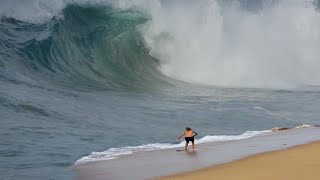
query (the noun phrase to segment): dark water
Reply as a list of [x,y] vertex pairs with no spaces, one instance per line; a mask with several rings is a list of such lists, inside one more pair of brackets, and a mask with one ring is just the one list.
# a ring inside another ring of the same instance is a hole
[[[320,91],[318,86],[303,86],[289,89],[235,88],[193,84],[173,79],[164,75],[160,69],[162,64],[160,60],[152,56],[141,31],[152,18],[145,9],[133,8],[116,8],[109,4],[68,3],[58,13],[48,19],[37,21],[1,13],[0,30],[0,179],[33,179],[72,179],[73,174],[71,166],[79,159],[93,152],[99,152],[115,147],[136,146],[153,143],[169,143],[173,144],[186,126],[194,127],[199,134],[200,138],[209,135],[238,135],[248,131],[262,131],[276,126],[295,127],[301,124],[319,124],[320,111]],[[0,2],[6,5],[10,2]],[[251,6],[244,6],[250,10]]]

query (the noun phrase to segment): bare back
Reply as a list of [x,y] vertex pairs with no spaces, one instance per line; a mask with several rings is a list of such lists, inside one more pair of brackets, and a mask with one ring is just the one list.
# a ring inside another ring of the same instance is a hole
[[185,137],[193,137],[193,130],[190,130],[188,131],[185,132]]

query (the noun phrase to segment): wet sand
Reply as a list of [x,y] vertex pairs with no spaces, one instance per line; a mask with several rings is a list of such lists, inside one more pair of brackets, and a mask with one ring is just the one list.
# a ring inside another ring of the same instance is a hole
[[276,151],[257,155],[233,162],[192,172],[184,173],[179,175],[163,178],[160,180],[196,180],[194,179],[209,180],[215,179],[224,180],[271,180],[269,179],[278,180],[288,179],[293,180],[311,180],[320,179],[320,141],[317,142],[292,148],[284,150]]
[[[272,151],[281,150],[296,146],[313,142],[320,140],[320,128],[300,128],[298,129],[292,129],[283,131],[273,132],[263,135],[242,140],[208,143],[197,145],[197,151],[176,151],[176,149],[170,149],[137,153],[123,156],[116,159],[86,163],[87,164],[74,165],[75,177],[76,180],[123,180],[128,179],[132,180],[153,179],[161,177],[184,173],[192,171],[199,170],[203,173],[209,170],[200,170],[202,169],[214,166],[236,161],[237,162],[231,164],[236,164],[243,161],[237,161],[246,157]],[[280,163],[276,157],[275,160],[271,160],[269,161],[275,164]],[[225,165],[222,165],[219,173],[223,174]],[[257,162],[255,166],[262,166],[264,163]],[[244,165],[238,170],[239,174],[246,165]],[[237,175],[231,179],[238,179],[241,175]],[[276,168],[280,171],[275,174],[281,174],[283,170]],[[283,157],[289,156],[290,158],[293,154],[283,155]],[[263,171],[259,174],[268,174]],[[195,177],[191,179],[204,179]],[[249,167],[250,172],[255,172],[256,170],[252,171]],[[265,157],[260,155],[256,157]],[[295,169],[291,171],[299,171]],[[317,156],[319,157],[319,150]]]

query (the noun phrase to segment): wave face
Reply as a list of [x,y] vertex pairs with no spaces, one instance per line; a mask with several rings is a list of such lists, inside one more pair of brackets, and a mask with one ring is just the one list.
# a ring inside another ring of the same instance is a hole
[[110,89],[129,88],[140,88],[144,89],[160,82],[169,82],[163,75],[170,78],[187,82],[207,85],[276,88],[284,88],[308,85],[320,85],[319,59],[320,53],[317,48],[320,44],[320,14],[318,10],[319,2],[314,0],[287,0],[275,1],[265,0],[250,2],[243,0],[233,1],[206,0],[198,1],[174,1],[142,0],[126,1],[100,0],[90,1],[86,0],[72,1],[65,0],[51,1],[43,1],[33,0],[28,2],[16,0],[3,2],[1,8],[1,40],[0,45],[1,51],[0,68],[1,77],[12,80],[37,84],[42,81],[45,85],[48,79],[64,86],[77,87]]
[[44,83],[49,80],[63,86],[75,88],[94,88],[109,89],[132,88],[148,88],[153,81],[161,82],[164,78],[158,70],[159,64],[153,57],[149,55],[149,51],[144,44],[144,40],[140,33],[141,25],[148,21],[148,16],[132,8],[123,10],[112,6],[111,4],[97,5],[96,4],[67,4],[61,9],[56,9],[55,16],[48,15],[41,17],[29,15],[25,17],[21,15],[13,17],[3,16],[1,20],[1,35],[2,37],[0,45],[2,57],[0,61],[2,77],[12,80],[34,84]]

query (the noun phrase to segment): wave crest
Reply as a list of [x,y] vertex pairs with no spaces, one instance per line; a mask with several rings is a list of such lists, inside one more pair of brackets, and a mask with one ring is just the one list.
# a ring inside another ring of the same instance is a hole
[[159,64],[153,57],[149,55],[149,51],[145,44],[140,32],[141,25],[148,21],[147,15],[135,9],[128,9],[124,10],[108,6],[77,5],[73,4],[65,7],[62,11],[63,18],[59,17],[54,17],[51,21],[38,24],[29,23],[7,18],[2,18],[2,22],[6,29],[6,39],[11,39],[11,42],[5,40],[4,46],[14,46],[14,54],[20,56],[13,58],[17,61],[10,66],[18,66],[22,65],[29,70],[29,76],[35,76],[45,79],[49,78],[65,86],[74,87],[81,85],[95,88],[100,87],[105,89],[132,88],[142,88],[153,82],[162,81],[164,78],[158,70]]

